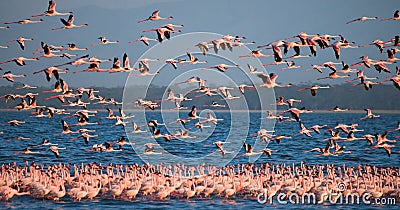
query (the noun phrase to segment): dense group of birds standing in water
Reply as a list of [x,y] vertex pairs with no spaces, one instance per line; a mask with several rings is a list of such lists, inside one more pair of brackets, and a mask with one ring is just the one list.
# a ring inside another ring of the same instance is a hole
[[[352,167],[329,165],[321,165],[309,166],[303,163],[298,166],[275,165],[263,162],[260,167],[253,164],[240,164],[218,168],[204,164],[196,167],[188,167],[182,164],[174,165],[112,165],[104,166],[100,163],[86,164],[81,166],[61,163],[47,166],[28,162],[24,165],[3,164],[1,168],[0,189],[0,199],[8,200],[17,195],[28,195],[34,198],[58,200],[68,197],[74,200],[102,198],[125,199],[142,198],[159,199],[203,197],[201,198],[220,197],[228,198],[237,196],[254,198],[267,189],[269,199],[281,191],[288,196],[292,193],[302,194],[312,192],[318,195],[318,202],[323,203],[327,198],[326,193],[338,193],[342,195],[371,193],[374,198],[389,196],[399,199],[400,170],[395,167],[380,168],[367,165]],[[29,62],[58,57],[65,58],[68,62],[54,64],[32,74],[43,74],[48,82],[55,81],[54,88],[43,93],[30,93],[39,87],[26,84],[16,89],[25,89],[27,94],[10,93],[0,97],[5,99],[5,103],[21,100],[21,103],[14,105],[16,110],[34,110],[31,117],[40,118],[52,118],[56,115],[67,115],[65,119],[76,116],[79,121],[75,124],[62,120],[60,124],[60,132],[53,135],[74,135],[72,141],[82,137],[88,146],[93,138],[102,138],[95,130],[83,126],[96,125],[100,122],[93,122],[88,119],[98,114],[100,110],[89,110],[91,104],[104,104],[108,112],[107,120],[115,120],[114,126],[127,127],[128,135],[134,135],[138,133],[150,133],[153,138],[169,141],[184,138],[197,138],[188,131],[193,128],[201,130],[221,121],[210,114],[206,117],[198,116],[196,107],[193,105],[186,118],[177,119],[175,123],[180,123],[184,127],[175,134],[162,133],[159,127],[173,122],[158,122],[152,119],[145,125],[137,125],[134,121],[134,116],[125,114],[119,107],[119,114],[114,114],[112,108],[123,104],[114,99],[103,97],[99,91],[89,87],[70,88],[63,75],[88,72],[99,73],[126,73],[136,77],[157,75],[159,72],[152,72],[151,62],[166,62],[176,69],[181,65],[208,65],[207,61],[195,57],[193,53],[187,52],[188,59],[170,59],[146,58],[133,62],[129,61],[128,55],[124,52],[122,65],[118,58],[114,58],[111,68],[103,68],[111,59],[100,59],[95,56],[78,55],[96,45],[123,44],[118,41],[101,36],[99,42],[81,48],[72,43],[68,43],[68,47],[49,45],[44,40],[40,42],[41,49],[32,52],[41,56],[31,58],[19,57],[0,62],[0,65],[13,62],[19,66],[29,65]],[[377,40],[359,47],[354,41],[348,41],[343,35],[311,34],[301,32],[294,36],[271,42],[265,45],[259,46],[249,54],[240,56],[257,58],[272,57],[274,61],[263,66],[286,65],[285,69],[302,68],[294,63],[293,59],[317,56],[317,51],[332,48],[334,57],[338,61],[312,65],[308,70],[316,70],[323,75],[328,68],[331,72],[326,76],[317,79],[344,79],[355,86],[362,85],[367,92],[372,86],[392,82],[396,88],[400,90],[400,71],[396,64],[399,41],[399,35],[394,33],[392,39],[384,41]],[[313,112],[304,108],[297,108],[294,104],[301,103],[300,99],[289,99],[279,96],[277,100],[277,106],[288,106],[287,110],[280,113],[269,112],[266,120],[275,120],[281,122],[297,122],[300,128],[299,132],[292,135],[282,135],[263,129],[252,135],[260,141],[280,143],[283,139],[290,139],[302,134],[311,138],[313,133],[320,134],[322,129],[331,134],[321,148],[310,149],[306,152],[316,152],[319,156],[339,155],[349,153],[344,145],[340,146],[339,143],[358,140],[367,142],[368,148],[385,150],[390,158],[396,139],[387,139],[388,132],[400,132],[400,126],[386,129],[383,133],[364,134],[357,137],[357,133],[363,131],[357,122],[351,124],[339,123],[335,125],[315,125],[306,127],[299,114]],[[243,96],[245,91],[250,91],[257,87],[245,84],[234,87],[209,88],[204,78],[194,76],[175,85],[181,85],[193,83],[199,85],[197,89],[190,92],[192,98],[181,93],[175,94],[170,90],[168,96],[159,100],[138,99],[134,102],[137,108],[158,110],[160,101],[170,101],[176,104],[176,109],[184,109],[182,101],[189,102],[199,97],[212,97],[221,94],[225,100],[234,100]],[[57,12],[55,1],[50,0],[47,11],[23,20],[4,23],[0,30],[13,30],[14,25],[39,24],[55,16],[61,16],[61,27],[55,27],[50,30],[86,30],[77,28],[91,27],[86,23],[75,25],[74,13],[70,12]],[[228,34],[216,40],[206,40],[195,45],[205,56],[212,49],[217,55],[219,50],[229,50],[246,45],[253,46],[256,42],[245,42],[245,37]],[[361,48],[376,45],[380,54],[387,53],[387,59],[377,60],[361,55],[359,63],[347,64],[343,61],[339,62],[341,50],[349,48]],[[166,42],[175,33],[180,33],[184,25],[166,24],[143,32],[156,32],[156,39],[143,36],[128,43],[142,42],[148,46],[153,42]],[[248,64],[246,69],[260,79],[261,84],[256,88],[283,88],[293,84],[278,84],[276,73],[266,74]],[[124,145],[135,144],[123,137],[117,141],[91,145],[85,152],[104,152],[121,151]],[[57,157],[62,156],[60,150],[64,149],[44,138],[40,146],[49,147],[44,151],[38,151],[28,147],[19,152],[20,155],[33,155],[50,151]],[[400,21],[398,9],[392,17],[380,19],[376,17],[361,17],[347,22],[346,24],[354,24],[365,21]],[[264,154],[270,157],[274,153],[280,151],[267,148],[254,152],[251,144],[243,142],[245,156]],[[58,99],[64,108],[43,106],[36,99],[37,94],[51,94],[46,100]],[[148,21],[165,21],[173,19],[173,16],[161,17],[158,10],[145,19],[139,20],[137,24],[144,24]],[[222,64],[201,68],[204,70],[225,72],[229,69],[240,67],[236,64]],[[22,50],[30,50],[32,38],[22,36],[8,42],[17,42]],[[22,77],[30,77],[26,74],[15,74],[4,69],[2,77],[12,83]],[[385,80],[368,77],[361,67],[375,69],[380,73],[385,74]],[[314,97],[319,89],[328,89],[332,86],[314,85],[297,91],[310,90]],[[155,145],[149,143],[143,146],[145,154],[158,155]],[[224,148],[225,141],[217,141],[213,143],[222,156],[228,152]],[[380,117],[366,107],[366,116],[359,120],[373,120]],[[6,123],[10,126],[21,126],[30,122],[19,120],[12,120]],[[80,71],[70,72],[67,66],[88,66]],[[330,111],[341,112],[349,111],[338,106]],[[209,107],[226,107],[215,101]],[[338,183],[345,183],[345,190],[338,190]],[[309,48],[311,54],[307,55],[299,53],[307,50],[301,48]],[[292,48],[296,54],[285,57]],[[190,121],[195,122],[191,128],[185,127]],[[262,53],[262,48],[273,53],[269,54]],[[8,46],[2,45],[0,50],[7,50]],[[5,125],[0,133],[4,134],[7,130]],[[78,125],[80,129],[69,129]],[[138,67],[130,67],[134,62]],[[348,137],[341,137],[344,132]],[[21,136],[20,140],[29,139]]]

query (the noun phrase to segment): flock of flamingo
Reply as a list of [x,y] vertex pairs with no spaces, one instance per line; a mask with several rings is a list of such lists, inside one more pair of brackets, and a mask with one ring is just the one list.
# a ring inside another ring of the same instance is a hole
[[[29,195],[34,198],[57,200],[67,196],[76,201],[98,198],[131,199],[136,197],[156,199],[204,197],[222,197],[227,198],[237,196],[253,198],[267,188],[269,198],[282,191],[288,196],[292,193],[302,194],[312,192],[319,195],[318,202],[323,203],[328,193],[337,193],[345,195],[371,193],[375,199],[386,195],[400,199],[400,170],[394,167],[380,168],[367,165],[360,165],[354,168],[345,166],[323,165],[308,166],[303,163],[298,166],[275,165],[266,163],[258,167],[253,164],[240,164],[218,168],[206,165],[188,167],[181,164],[175,165],[112,165],[104,166],[96,163],[83,165],[57,164],[47,166],[27,163],[23,165],[2,164],[0,180],[0,198],[8,200],[15,196]],[[43,55],[32,58],[18,57],[0,63],[0,65],[11,62],[23,66],[37,60],[59,57],[66,58],[68,62],[53,65],[32,73],[43,74],[48,82],[55,81],[54,89],[43,91],[50,95],[46,100],[58,99],[63,107],[71,107],[70,111],[63,108],[37,105],[36,96],[43,93],[7,94],[1,97],[8,103],[19,99],[22,103],[16,104],[15,110],[34,110],[32,117],[39,118],[47,117],[52,118],[56,115],[67,115],[66,118],[77,116],[77,124],[62,120],[59,133],[53,135],[75,135],[71,140],[82,138],[88,146],[93,138],[101,137],[95,130],[82,127],[99,124],[88,119],[98,114],[100,110],[89,110],[90,104],[101,104],[105,106],[119,106],[123,103],[100,95],[99,91],[89,87],[71,89],[62,75],[69,74],[68,66],[89,65],[85,69],[71,73],[75,74],[87,72],[108,73],[125,73],[139,77],[156,75],[160,72],[151,73],[151,62],[164,62],[177,69],[182,65],[207,65],[207,61],[197,59],[191,51],[187,53],[188,59],[169,59],[147,58],[136,61],[138,67],[131,67],[128,55],[124,53],[122,65],[118,57],[113,59],[111,68],[101,68],[102,63],[112,62],[112,59],[99,59],[95,56],[72,54],[87,51],[88,47],[79,48],[73,43],[68,43],[68,47],[50,45],[42,41],[39,49],[32,53]],[[257,58],[272,57],[274,61],[263,66],[286,65],[285,69],[302,68],[295,65],[293,59],[317,56],[317,50],[332,48],[336,59],[340,59],[341,49],[376,46],[380,53],[387,53],[387,60],[375,60],[365,56],[360,57],[361,61],[350,65],[343,62],[328,62],[313,65],[309,70],[315,70],[323,74],[326,67],[331,71],[327,76],[317,79],[344,79],[355,86],[362,85],[367,91],[374,85],[392,82],[396,88],[400,90],[400,71],[398,67],[393,67],[398,59],[394,56],[399,50],[399,35],[395,35],[388,41],[376,40],[363,46],[356,46],[354,41],[349,41],[342,35],[326,35],[301,33],[291,37],[285,38],[260,46],[249,54],[240,56]],[[396,128],[389,128],[382,133],[367,134],[356,136],[356,133],[365,131],[358,128],[358,122],[329,125],[314,125],[307,127],[299,115],[313,111],[302,108],[296,108],[295,104],[301,103],[300,99],[289,99],[279,96],[276,106],[288,106],[282,113],[269,112],[265,120],[275,120],[283,123],[294,122],[299,124],[299,131],[291,135],[278,135],[276,131],[269,131],[262,129],[250,136],[267,143],[274,141],[278,144],[285,139],[292,139],[299,135],[310,137],[326,132],[330,134],[321,147],[308,150],[305,152],[316,152],[318,156],[341,155],[350,153],[342,143],[359,140],[367,142],[368,148],[385,150],[389,158],[392,153],[391,148],[395,147],[396,139],[387,139],[388,132],[400,132],[400,121]],[[189,134],[191,129],[203,130],[218,124],[222,119],[218,119],[209,113],[207,117],[199,117],[196,106],[192,106],[186,118],[180,118],[175,121],[161,123],[151,119],[146,125],[138,125],[129,119],[134,119],[133,115],[126,114],[119,107],[119,114],[114,114],[112,108],[107,108],[108,114],[105,118],[115,121],[114,126],[130,129],[126,134],[150,133],[152,138],[161,139],[167,142],[184,138],[197,138]],[[182,105],[183,101],[189,102],[199,97],[223,96],[223,100],[233,100],[243,97],[245,91],[252,91],[257,86],[244,84],[234,87],[225,87],[211,88],[206,85],[207,80],[196,75],[174,85],[198,84],[198,88],[185,95],[181,93],[177,95],[170,89],[167,98],[156,100],[139,99],[134,102],[138,108],[156,110],[160,101],[170,101],[176,105],[176,109],[187,109]],[[39,24],[54,16],[68,16],[68,19],[60,18],[62,26],[50,30],[73,30],[77,28],[90,27],[87,23],[75,25],[73,12],[56,12],[56,1],[50,0],[47,11],[31,17],[40,19],[25,19],[13,22],[5,22],[1,29],[12,30],[11,24]],[[212,48],[217,55],[219,50],[232,50],[232,48],[255,44],[255,42],[244,42],[244,37],[229,34],[215,40],[208,40],[194,45],[206,56]],[[173,33],[180,33],[183,25],[167,24],[157,27],[142,32],[156,32],[156,39],[143,36],[128,43],[142,42],[148,46],[153,42],[160,42],[168,41]],[[293,84],[277,84],[277,73],[265,74],[248,64],[249,73],[254,74],[263,82],[256,88],[285,88]],[[135,144],[122,137],[118,141],[92,145],[86,152],[105,152],[122,151],[124,145]],[[27,147],[17,154],[23,155],[33,155],[51,151],[57,157],[61,156],[64,148],[52,143],[47,139],[37,146],[49,147],[44,152]],[[254,152],[251,144],[243,142],[244,156],[263,154],[269,156],[280,151],[267,148]],[[225,72],[240,65],[224,63],[201,68],[203,70]],[[379,73],[387,74],[386,79],[382,81],[367,76],[364,71],[356,67],[375,68]],[[138,21],[138,25],[150,21],[163,21],[173,19],[172,16],[160,17],[158,9],[147,18]],[[172,123],[179,123],[184,127],[174,134],[162,133],[161,126]],[[28,75],[5,71],[1,77],[11,82]],[[316,96],[318,89],[330,89],[331,86],[314,85],[297,91],[310,90],[312,96]],[[213,143],[221,156],[233,151],[226,151],[223,145],[231,142],[217,141]],[[17,42],[22,50],[26,50],[25,41],[34,42],[33,38],[20,37],[8,42]],[[91,46],[121,43],[102,36]],[[144,154],[157,155],[156,146],[148,142],[144,147]],[[379,21],[379,17],[362,17],[346,22],[346,24],[367,21]],[[366,107],[366,116],[358,120],[373,120],[380,117]],[[28,121],[13,120],[6,122],[10,126],[24,126]],[[380,21],[400,21],[398,9],[391,18],[382,18]],[[39,87],[25,84],[17,89],[33,90]],[[349,110],[337,106],[330,111],[334,112],[344,112]],[[226,107],[214,100],[209,107]],[[342,191],[338,190],[338,183],[344,183],[347,187]],[[263,54],[261,48],[272,50],[271,54]],[[304,48],[309,48],[311,54],[307,55],[302,54]],[[284,57],[291,49],[295,51],[294,55]],[[72,130],[72,126],[78,126],[83,128]],[[192,127],[188,127],[190,122],[194,123]]]
[[380,168],[373,166],[360,164],[356,167],[336,166],[332,164],[311,166],[301,163],[297,166],[291,165],[263,163],[259,167],[252,164],[238,164],[220,168],[207,165],[199,165],[195,167],[190,167],[180,164],[174,166],[161,164],[157,165],[116,165],[110,164],[106,166],[97,163],[77,165],[65,164],[55,164],[49,166],[25,163],[27,165],[2,165],[1,170],[2,176],[0,190],[1,198],[8,200],[16,196],[28,195],[34,198],[58,201],[67,197],[75,201],[99,199],[118,199],[130,201],[153,200],[162,200],[170,198],[182,199],[199,198],[203,199],[241,197],[249,199],[256,199],[262,192],[268,201],[276,195],[282,193],[287,200],[293,193],[300,197],[308,193],[315,195],[315,199],[308,202],[313,203],[335,202],[349,196],[360,196],[369,193],[368,201],[372,203],[383,196],[399,199],[400,195],[399,182],[399,169],[394,167]]

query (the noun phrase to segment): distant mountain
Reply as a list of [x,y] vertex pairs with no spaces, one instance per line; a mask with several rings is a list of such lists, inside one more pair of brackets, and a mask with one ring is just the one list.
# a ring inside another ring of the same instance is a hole
[[[316,96],[312,96],[309,90],[299,92],[298,89],[306,86],[294,86],[286,88],[274,88],[276,98],[283,96],[285,100],[290,98],[303,100],[295,105],[297,107],[305,107],[312,110],[329,110],[337,106],[344,109],[347,108],[353,110],[361,110],[367,108],[381,110],[399,110],[400,91],[392,85],[376,85],[371,89],[367,91],[361,86],[353,87],[347,84],[333,86],[329,89],[322,89],[318,90]],[[40,87],[36,89],[24,89],[16,90],[17,87],[21,87],[21,84],[16,83],[12,86],[0,86],[0,95],[3,96],[10,93],[23,94],[28,92],[39,93],[37,97],[37,104],[43,106],[61,107],[62,103],[56,98],[45,100],[46,98],[59,93],[45,93],[42,91],[50,89],[48,88]],[[210,108],[202,105],[211,104],[214,100],[221,104],[226,103],[218,96],[210,97],[206,96],[195,98],[196,94],[190,94],[187,96],[196,100],[184,101],[182,105],[190,108],[193,104],[201,109]],[[117,101],[122,101],[124,87],[107,88],[101,87],[93,87],[100,92],[95,94],[108,98],[113,98]],[[245,95],[249,109],[254,110],[260,109],[260,104],[255,91],[245,91]],[[160,99],[167,91],[166,87],[150,87],[146,99],[155,100]],[[0,109],[11,109],[21,102],[20,99],[6,103],[4,97],[0,101]],[[124,91],[145,91],[147,88],[139,86],[137,87],[130,87]],[[87,107],[90,109],[101,109],[106,107],[102,105],[91,104]],[[236,89],[231,95],[241,95]],[[88,101],[85,93],[81,100]],[[286,109],[286,106],[279,106],[278,109]],[[218,109],[229,109],[227,107]],[[170,107],[174,107],[173,102]],[[177,95],[179,92],[175,92]]]

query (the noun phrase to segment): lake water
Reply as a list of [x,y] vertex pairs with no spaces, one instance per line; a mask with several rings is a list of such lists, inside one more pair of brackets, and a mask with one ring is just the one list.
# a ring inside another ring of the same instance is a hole
[[[35,118],[28,112],[0,112],[3,125],[0,129],[2,142],[0,146],[0,159],[2,164],[14,162],[21,165],[27,160],[30,162],[34,161],[40,164],[70,163],[74,164],[100,162],[104,165],[111,163],[122,164],[144,163],[141,157],[144,150],[143,142],[150,141],[149,133],[140,133],[131,135],[131,140],[136,143],[134,149],[128,145],[123,146],[124,150],[116,152],[87,152],[93,145],[108,142],[115,142],[122,136],[126,136],[124,128],[120,126],[113,126],[116,120],[106,119],[107,113],[101,111],[94,117],[90,117],[90,122],[99,121],[98,125],[83,126],[88,129],[95,129],[99,137],[91,138],[87,146],[82,139],[70,140],[79,134],[66,135],[58,133],[62,132],[61,119],[70,124],[76,123],[75,117],[67,118],[63,115],[57,115],[53,118]],[[254,163],[258,164],[268,162],[274,163],[297,164],[303,161],[309,165],[320,164],[330,164],[356,166],[361,163],[379,166],[400,166],[399,143],[390,143],[395,145],[389,158],[383,149],[371,150],[365,140],[338,143],[347,146],[346,150],[352,153],[325,157],[304,151],[317,147],[324,147],[327,142],[322,139],[330,137],[330,133],[323,129],[320,134],[312,133],[313,137],[309,138],[303,135],[294,136],[300,130],[297,122],[276,122],[275,129],[277,134],[293,136],[293,139],[283,139],[280,143],[270,142],[268,148],[280,151],[272,154],[271,158],[264,155],[260,156]],[[155,146],[156,151],[163,150],[182,159],[199,158],[212,154],[216,149],[211,142],[218,141],[228,141],[233,143],[225,147],[228,151],[232,148],[233,159],[229,154],[223,157],[218,153],[218,162],[226,162],[230,164],[249,163],[249,157],[242,156],[244,149],[240,146],[243,140],[252,145],[259,140],[249,135],[243,139],[241,136],[244,130],[248,130],[247,135],[257,132],[260,127],[259,113],[250,113],[250,125],[245,123],[247,118],[247,113],[239,113],[240,117],[236,117],[234,122],[230,122],[231,114],[222,112],[215,112],[216,117],[224,120],[219,121],[217,126],[212,125],[202,132],[192,127],[195,122],[189,122],[184,126],[191,129],[190,135],[195,135],[199,138],[176,140],[165,142],[161,139],[156,140],[161,146]],[[270,204],[263,205],[254,200],[241,198],[225,200],[221,199],[196,199],[186,200],[172,199],[164,201],[135,200],[131,202],[114,200],[100,200],[73,202],[68,198],[63,199],[59,202],[34,199],[26,196],[15,197],[7,202],[1,201],[0,206],[8,208],[27,208],[29,202],[29,208],[49,208],[54,209],[63,208],[86,209],[123,208],[197,208],[201,209],[220,208],[236,209],[272,207],[285,208],[289,207],[310,208],[318,209],[323,206]],[[381,133],[386,130],[395,129],[400,118],[400,114],[388,114],[382,113],[380,118],[370,119],[359,121],[366,114],[340,113],[307,113],[300,116],[306,128],[316,124],[328,124],[327,128],[332,128],[339,122],[345,124],[360,123],[357,128],[365,131],[355,133],[356,138],[368,134]],[[60,150],[60,157],[56,158],[51,152],[47,151],[48,146],[38,146],[44,137],[65,150]],[[382,208],[382,206],[362,205],[326,205],[336,208]],[[180,127],[180,124],[170,124],[166,121],[167,126],[160,126],[161,132],[166,133],[167,129],[171,132]],[[146,112],[147,120],[154,119],[163,122],[158,112]],[[10,126],[5,123],[14,119],[27,122],[19,126]],[[42,154],[18,154],[27,146],[33,151],[40,151]],[[399,137],[400,131],[388,132],[387,139],[395,139]],[[154,155],[147,159],[163,161],[162,156]],[[15,140],[20,136],[31,138],[28,140]],[[383,206],[398,210],[399,204],[392,206]],[[71,131],[82,127],[70,126]],[[267,145],[258,143],[260,148]],[[216,160],[205,158],[211,162]],[[341,137],[347,137],[342,132]],[[129,121],[135,121],[134,117]],[[169,163],[175,163],[171,159]],[[116,150],[117,145],[113,145]]]

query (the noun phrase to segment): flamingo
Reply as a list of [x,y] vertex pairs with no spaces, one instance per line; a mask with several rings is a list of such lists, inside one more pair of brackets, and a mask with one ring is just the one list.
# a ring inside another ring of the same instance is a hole
[[39,87],[37,86],[31,86],[27,84],[23,84],[23,86],[15,89],[18,89],[16,90],[25,89],[35,89]]
[[232,52],[232,43],[230,39],[230,41],[226,39],[222,38],[214,40],[213,39],[210,43],[214,46],[213,47],[215,54],[218,54],[218,51],[219,49],[226,50],[227,46]]
[[301,68],[301,66],[297,66],[294,61],[289,61],[285,60],[284,62],[288,65],[286,66],[288,67],[282,68],[282,70],[293,69]]
[[224,119],[218,119],[214,117],[211,113],[208,113],[207,116],[207,118],[203,121],[200,123],[208,123],[210,122],[216,125],[217,125],[218,121],[222,121]]
[[325,68],[327,67],[323,65],[310,65],[313,67],[306,70],[309,71],[314,69],[321,73],[322,73],[322,70],[320,69]]
[[381,145],[386,142],[389,142],[394,143],[397,141],[395,140],[388,140],[387,137],[388,132],[386,131],[385,131],[381,134],[377,133],[374,135],[376,139],[376,145]]
[[253,147],[251,145],[244,142],[243,141],[243,146],[245,150],[245,152],[244,156],[248,156],[255,155],[263,153],[263,151],[256,151],[258,152],[253,151]]
[[303,90],[309,90],[311,91],[311,95],[314,96],[316,96],[317,90],[320,89],[327,89],[331,87],[330,85],[324,86],[316,85],[312,85],[314,86],[303,88],[299,88],[298,90],[299,92]]
[[398,78],[391,78],[390,80],[392,81],[394,86],[398,89],[400,90],[400,79]]
[[14,41],[18,43],[21,49],[24,50],[25,48],[25,41],[33,41],[33,38],[27,38],[20,36],[22,37],[17,38],[19,39],[7,41],[10,42],[14,42]]
[[177,69],[177,64],[185,62],[185,60],[179,60],[181,59],[177,60],[173,59],[172,58],[170,59],[166,59],[165,62],[169,64],[171,64],[174,69]]
[[355,73],[359,71],[356,69],[351,69],[350,66],[342,61],[342,67],[343,65],[342,69],[337,71],[337,73],[345,73],[343,74],[350,73]]
[[12,126],[21,126],[19,125],[27,123],[24,121],[13,120],[9,121],[6,123]]
[[138,21],[138,23],[144,22],[147,21],[165,20],[168,20],[173,18],[172,16],[166,17],[164,18],[159,16],[159,12],[161,11],[157,10],[153,12],[152,15],[145,19],[141,20]]
[[390,49],[388,49],[387,52],[388,57],[387,61],[390,62],[395,62],[396,60],[400,60],[400,58],[397,58],[395,57],[396,49],[394,48]]
[[134,43],[137,42],[141,42],[139,41],[143,42],[146,46],[149,46],[149,41],[158,41],[158,40],[153,38],[149,38],[143,35],[139,38],[139,39],[128,42],[128,44]]
[[31,16],[33,17],[46,16],[63,16],[72,14],[72,12],[61,13],[56,11],[56,2],[54,0],[50,0],[49,3],[47,11],[44,12],[44,13],[36,15]]
[[373,64],[373,65],[376,70],[380,73],[383,71],[389,73],[390,73],[390,72],[389,68],[384,64],[388,62],[383,61],[379,61]]
[[350,46],[350,44],[354,44],[354,42],[347,42],[347,41],[345,42],[341,40],[340,40],[336,42],[327,46],[328,47],[332,47],[332,48],[334,51],[336,59],[339,59],[340,55],[340,49],[343,48],[358,48],[358,46]]
[[71,15],[69,15],[68,20],[66,20],[62,18],[60,18],[60,19],[64,26],[62,27],[56,28],[52,28],[52,30],[67,29],[78,28],[88,26],[88,24],[75,25],[74,22],[74,17],[71,13]]
[[249,69],[251,74],[264,73],[262,72],[257,71],[257,68],[254,68],[252,65],[248,64],[247,65]]
[[277,152],[279,152],[279,150],[272,150],[268,148],[265,148],[263,151],[263,153],[269,157],[270,159],[272,154],[272,153]]
[[193,65],[194,64],[203,64],[208,62],[206,61],[199,61],[198,58],[194,57],[191,53],[187,52],[187,56],[189,57],[189,61],[185,61],[188,63]]
[[142,62],[139,63],[139,67],[138,69],[140,73],[141,74],[135,74],[135,76],[151,76],[159,74],[159,72],[151,73],[149,73],[149,68],[145,65],[142,64]]
[[261,73],[260,73],[256,75],[263,80],[263,84],[258,87],[262,87],[266,88],[283,87],[289,87],[293,84],[290,83],[285,85],[281,85],[276,83],[276,79],[278,78],[278,75],[273,73],[270,73],[270,75],[265,74]]
[[372,43],[361,46],[364,47],[365,49],[365,47],[374,45],[375,46],[380,50],[380,54],[381,53],[383,52],[383,48],[385,48],[384,44],[385,45],[386,44],[391,44],[392,42],[393,41],[389,41],[385,42],[378,39],[376,41],[375,39]]
[[355,22],[360,22],[368,20],[376,20],[379,18],[377,17],[369,17],[364,16],[357,18],[346,22],[346,24],[349,24]]
[[239,56],[239,58],[252,57],[258,58],[263,57],[270,57],[274,55],[272,54],[267,54],[269,55],[261,53],[261,50],[253,50],[249,55]]
[[3,24],[23,24],[23,25],[27,24],[31,24],[43,22],[43,19],[34,20],[28,19],[24,19],[22,20],[21,20],[13,22],[6,22]]
[[400,20],[400,11],[398,10],[396,10],[393,15],[393,17],[389,18],[385,18],[381,19],[381,21],[392,20],[396,20],[394,21],[399,20]]
[[365,117],[359,119],[362,120],[376,118],[380,117],[380,115],[375,115],[373,114],[371,109],[364,109],[367,113]]
[[44,55],[37,58],[41,58],[43,57],[47,58],[62,57],[66,57],[70,59],[72,56],[76,56],[76,54],[67,54],[69,53],[55,54],[53,53],[51,47],[46,44],[43,42],[41,42],[41,46],[43,50]]
[[246,87],[249,88],[253,87],[254,86],[250,86],[245,84],[242,84],[236,87],[239,89],[240,93],[244,95]]
[[365,90],[367,91],[372,88],[372,85],[375,85],[382,84],[382,82],[372,82],[365,79],[363,78],[365,77],[361,77],[361,79],[360,83],[351,85],[354,86],[363,85]]
[[158,40],[161,43],[164,39],[164,37],[168,39],[170,39],[170,34],[174,32],[178,33],[182,31],[180,30],[172,30],[168,28],[163,27],[156,29]]
[[230,90],[226,90],[226,92],[227,96],[223,99],[220,100],[228,100],[237,99],[241,97],[239,96],[232,96],[230,92],[228,91]]
[[64,69],[63,70],[64,71],[61,71],[62,69],[57,68],[57,67],[52,66],[35,72],[32,74],[37,74],[41,72],[44,72],[46,76],[46,80],[49,81],[50,81],[53,75],[54,75],[54,76],[56,80],[60,80],[59,74],[62,73],[66,73],[66,70],[68,70],[68,68]]
[[35,61],[39,60],[39,59],[35,57],[33,58],[26,58],[21,56],[21,57],[11,59],[11,60],[0,62],[0,64],[3,64],[11,62],[15,62],[18,66],[22,66],[26,65],[25,61]]
[[318,130],[324,128],[328,126],[329,125],[325,124],[323,125],[313,125],[311,128],[315,133],[320,134],[320,130]]
[[62,125],[63,131],[60,133],[64,134],[68,134],[77,133],[77,131],[72,131],[69,129],[69,125],[65,122],[67,121],[62,120],[61,123],[62,121]]
[[349,111],[349,109],[348,108],[344,109],[342,109],[338,106],[336,106],[331,110],[334,112],[342,112]]
[[290,42],[284,41],[283,48],[284,46],[284,55],[286,55],[289,49],[292,48],[294,49],[295,53],[295,54],[289,57],[294,58],[305,57],[309,57],[312,55],[301,56],[300,53],[300,47],[305,47],[310,46],[312,45],[303,44],[299,42]]
[[328,75],[330,76],[319,78],[317,78],[317,80],[328,79],[337,79],[350,77],[350,75],[341,75],[343,76],[338,75],[336,70],[332,70],[333,72]]
[[4,78],[11,82],[14,82],[14,78],[19,78],[26,77],[26,75],[24,74],[16,75],[11,73],[11,71],[6,71],[8,72],[4,72],[1,78]]
[[118,40],[114,41],[112,41],[108,40],[105,36],[100,36],[102,37],[97,38],[101,41],[99,42],[91,45],[93,46],[100,45],[115,44],[119,43],[119,42]]
[[207,55],[206,54],[209,50],[209,46],[207,45],[210,45],[206,42],[201,42],[195,45],[195,46],[199,48],[203,55]]
[[[68,48],[66,48],[66,50],[73,51],[85,51],[89,49],[87,48],[78,48],[75,43],[68,43],[67,46],[68,44]],[[83,58],[87,58],[88,56],[88,55],[84,57],[80,57]]]

